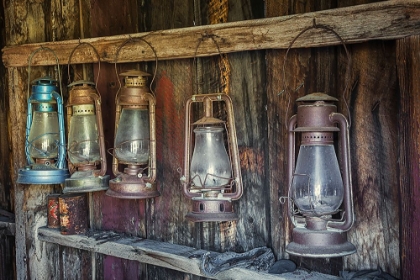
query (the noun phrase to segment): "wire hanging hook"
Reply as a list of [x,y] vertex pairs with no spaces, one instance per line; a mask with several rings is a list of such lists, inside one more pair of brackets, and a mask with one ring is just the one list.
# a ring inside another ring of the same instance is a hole
[[[204,40],[210,38],[216,47],[221,60],[223,60],[223,58],[219,45],[215,39],[215,37],[220,37],[214,34],[209,34],[205,32],[205,33],[201,35],[201,37],[198,42],[195,49],[193,61],[193,67],[194,69],[197,64],[197,54],[199,47]],[[198,79],[198,75],[196,75],[195,79],[193,76],[193,80],[195,80],[196,89],[196,91],[194,92],[198,93],[198,86],[199,84]]]
[[45,50],[51,52],[54,56],[56,60],[56,64],[57,68],[60,91],[61,98],[63,99],[62,89],[61,78],[61,74],[60,69],[59,60],[56,54],[51,48],[42,46],[41,47],[32,52],[28,59],[28,84],[27,95],[27,99],[29,99],[31,86],[30,88],[31,82],[30,77],[31,71],[31,67],[32,59],[35,55],[37,53],[40,51],[44,51]]
[[115,70],[118,82],[119,82],[119,88],[118,93],[122,86],[121,82],[118,76],[118,72],[117,67],[118,57],[121,50],[126,44],[133,42],[141,41],[148,45],[153,52],[153,53],[155,57],[155,67],[153,75],[149,88],[153,96],[155,96],[155,94],[152,88],[152,85],[156,77],[157,73],[158,63],[158,59],[157,54],[155,50],[151,44],[146,40],[143,37],[133,38],[129,35],[127,40],[122,43],[118,48],[116,53],[114,67],[115,65]]
[[[288,53],[298,38],[306,32],[312,29],[322,29],[327,31],[331,33],[339,39],[346,53],[347,58],[348,62],[346,70],[345,81],[345,87],[343,93],[343,99],[348,113],[349,127],[351,126],[351,120],[350,109],[348,103],[346,99],[346,93],[348,90],[350,82],[350,73],[352,62],[350,54],[343,39],[335,30],[330,27],[326,25],[321,24],[317,24],[315,18],[312,19],[312,25],[302,30],[297,36],[293,38],[288,47],[285,55],[282,69],[283,79],[283,90],[279,93],[285,93],[287,92],[288,100],[287,108],[286,109],[285,120],[287,120],[289,107],[290,107],[291,97],[291,93],[287,91],[285,71]],[[299,86],[295,91],[299,89],[302,86]],[[287,121],[286,123],[286,130],[287,128]]]
[[81,42],[80,37],[79,40],[79,44],[74,48],[70,54],[68,61],[68,81],[69,85],[71,83],[70,70],[71,61],[72,57],[76,50],[78,48],[83,45],[86,45],[92,48],[96,55],[98,59],[98,70],[97,77],[95,83],[95,87],[98,92],[99,93],[97,85],[99,80],[100,72],[100,56],[96,48],[91,44],[87,42]]

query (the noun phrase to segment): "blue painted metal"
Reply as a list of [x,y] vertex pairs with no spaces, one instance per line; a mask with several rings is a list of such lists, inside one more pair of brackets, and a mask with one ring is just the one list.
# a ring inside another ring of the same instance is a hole
[[[27,163],[28,165],[18,171],[18,176],[17,183],[24,184],[58,184],[63,183],[65,179],[69,177],[69,173],[65,161],[66,149],[65,128],[64,124],[63,103],[62,97],[58,92],[57,81],[54,80],[48,77],[44,77],[33,81],[32,92],[31,96],[28,99],[28,105],[27,120],[25,140],[25,152]],[[37,110],[43,112],[54,112],[54,103],[57,107],[57,111],[59,130],[58,157],[53,165],[46,165],[36,164],[34,160],[30,155],[30,150],[31,144],[28,139],[33,119],[33,106]]]

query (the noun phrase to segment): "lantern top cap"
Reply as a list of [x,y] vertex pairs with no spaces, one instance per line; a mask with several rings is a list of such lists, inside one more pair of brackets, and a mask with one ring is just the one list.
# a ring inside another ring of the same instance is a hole
[[38,78],[32,81],[32,84],[47,85],[55,85],[59,82],[48,76],[43,76],[45,77]]
[[225,121],[212,117],[204,117],[193,123],[193,125],[212,125],[223,124],[224,122]]
[[336,98],[321,92],[317,92],[309,94],[308,94],[296,100],[298,102],[306,102],[323,101],[338,101],[338,99]]
[[95,86],[97,85],[93,82],[85,80],[81,80],[77,81],[70,83],[67,87],[79,86],[82,85]]
[[119,74],[120,76],[129,77],[141,77],[152,76],[149,73],[134,69],[130,70],[129,70],[123,73]]

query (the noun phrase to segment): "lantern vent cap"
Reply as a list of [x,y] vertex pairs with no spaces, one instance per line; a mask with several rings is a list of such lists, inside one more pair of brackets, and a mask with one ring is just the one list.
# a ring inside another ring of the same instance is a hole
[[48,76],[44,76],[36,79],[32,81],[32,85],[51,85],[56,86],[58,83],[58,81]]
[[202,126],[211,125],[216,125],[225,123],[224,121],[217,118],[211,117],[204,117],[193,123],[193,125],[198,125]]
[[308,94],[296,100],[298,102],[307,102],[324,101],[338,101],[338,99],[334,97],[324,93],[320,92],[316,92],[314,93]]
[[86,80],[78,80],[80,81],[76,81],[71,83],[66,87],[81,86],[96,86],[96,84],[94,82]]
[[152,75],[149,73],[134,69],[118,74],[121,76],[126,77],[147,77]]

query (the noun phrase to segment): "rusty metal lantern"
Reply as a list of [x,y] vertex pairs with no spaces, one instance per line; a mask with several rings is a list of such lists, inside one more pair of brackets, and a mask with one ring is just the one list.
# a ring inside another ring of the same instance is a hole
[[[290,180],[289,185],[289,217],[295,226],[293,230],[293,240],[285,249],[289,254],[307,257],[321,257],[325,258],[345,256],[356,252],[355,246],[347,241],[346,233],[352,226],[354,222],[354,217],[350,168],[348,121],[343,115],[337,112],[337,108],[332,102],[339,100],[323,93],[312,93],[296,100],[303,103],[298,106],[297,113],[290,119],[289,128],[288,176]],[[301,134],[299,153],[295,162],[295,137],[297,133]],[[335,151],[334,140],[334,134],[338,134],[340,165]]]
[[98,59],[98,72],[96,82],[99,80],[100,68],[100,57],[96,49],[89,43],[84,42],[78,44],[71,53],[68,60],[69,86],[69,97],[66,105],[67,109],[68,149],[67,148],[68,163],[71,177],[65,180],[65,186],[62,193],[71,193],[90,192],[107,190],[110,176],[106,175],[107,169],[106,154],[102,116],[101,103],[101,97],[95,82],[86,81],[86,71],[83,67],[83,75],[84,79],[70,83],[70,66],[72,57],[78,47],[87,46],[94,51]]
[[[156,139],[155,116],[155,98],[146,84],[147,78],[150,74],[137,70],[132,70],[119,74],[124,78],[125,84],[120,89],[116,97],[116,106],[115,137],[114,141],[112,171],[116,178],[110,181],[109,189],[107,190],[106,194],[113,197],[128,199],[144,199],[160,196],[155,184],[156,176]],[[120,165],[125,165],[124,172],[120,171]]]
[[100,191],[108,189],[109,175],[106,175],[107,168],[104,135],[101,108],[101,99],[95,87],[95,83],[87,81],[77,81],[70,84],[69,98],[67,103],[68,137],[68,163],[70,172],[72,176],[65,180],[65,186],[62,193],[74,193]]
[[[185,136],[184,174],[181,178],[185,195],[193,201],[193,211],[185,215],[187,219],[194,222],[211,221],[223,221],[238,220],[237,214],[233,212],[232,201],[237,200],[242,196],[243,190],[236,134],[232,101],[228,95],[221,93],[207,94],[194,95],[186,102]],[[217,118],[213,117],[213,105],[216,101],[223,104],[227,114],[227,122]],[[193,106],[201,103],[205,115],[197,121],[192,124]]]

